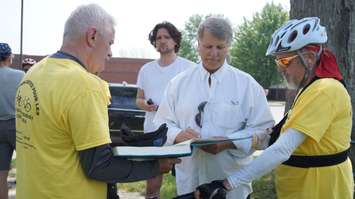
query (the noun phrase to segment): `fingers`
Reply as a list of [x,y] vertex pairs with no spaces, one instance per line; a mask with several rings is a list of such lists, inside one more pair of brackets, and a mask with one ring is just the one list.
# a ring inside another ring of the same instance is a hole
[[181,163],[181,159],[177,158],[169,158],[168,160],[171,165],[177,164]]
[[269,133],[271,129],[266,129],[265,131],[256,133],[253,135],[252,142],[252,147],[257,150],[262,150],[268,147],[268,143],[270,139],[270,133]]
[[219,144],[211,144],[213,145],[208,145],[200,147],[200,149],[201,149],[206,152],[214,155],[220,152],[221,150],[219,146]]
[[199,138],[200,136],[201,135],[194,130],[190,128],[188,128],[183,131],[182,131],[177,135],[175,139],[175,143],[179,143],[187,140]]
[[147,104],[146,106],[146,110],[150,112],[155,111],[157,111],[158,107],[159,106],[154,104],[150,105]]
[[200,134],[193,129],[191,128],[187,128],[184,132],[186,133],[186,137],[189,137],[189,139],[198,138],[200,138]]
[[258,137],[255,133],[252,138],[252,148],[257,149],[258,148],[257,145],[258,141]]
[[213,139],[219,140],[223,140],[228,139],[227,137],[223,136],[212,136]]

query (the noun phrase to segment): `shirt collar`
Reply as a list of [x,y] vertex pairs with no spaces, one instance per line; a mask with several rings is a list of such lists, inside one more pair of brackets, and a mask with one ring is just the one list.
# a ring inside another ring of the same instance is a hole
[[81,66],[86,70],[87,70],[86,66],[76,57],[68,53],[61,51],[57,51],[57,52],[49,57],[54,58],[59,58],[68,59],[73,61],[77,63]]
[[217,81],[217,83],[221,82],[225,73],[227,66],[228,68],[228,63],[225,61],[223,65],[215,72],[211,75],[210,74],[203,66],[201,61],[198,65],[199,69],[200,79],[202,81],[206,81],[210,75],[212,79]]

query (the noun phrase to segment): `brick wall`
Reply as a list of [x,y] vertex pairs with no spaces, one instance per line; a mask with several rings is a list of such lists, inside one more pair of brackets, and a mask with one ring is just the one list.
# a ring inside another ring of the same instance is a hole
[[[135,84],[136,82],[139,69],[146,63],[153,60],[149,59],[127,58],[112,58],[106,65],[106,66],[105,70],[101,73],[99,75],[101,78],[109,82],[114,83],[121,83],[124,81],[131,84]],[[15,55],[15,57],[13,61],[12,67],[16,68],[21,69],[20,55]],[[23,59],[28,58],[32,58],[36,60],[37,61],[39,61],[45,57],[46,56],[28,55],[23,55]]]

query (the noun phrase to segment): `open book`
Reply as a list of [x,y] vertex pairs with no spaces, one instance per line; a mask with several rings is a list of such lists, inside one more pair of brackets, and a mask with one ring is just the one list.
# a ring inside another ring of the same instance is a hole
[[203,146],[220,143],[239,140],[252,139],[252,135],[247,137],[234,138],[226,139],[215,138],[203,139],[194,139],[185,141],[174,145],[155,147],[156,146],[138,147],[122,146],[114,147],[113,150],[114,155],[124,157],[135,159],[152,159],[168,157],[179,157],[188,156],[192,154],[193,148]]

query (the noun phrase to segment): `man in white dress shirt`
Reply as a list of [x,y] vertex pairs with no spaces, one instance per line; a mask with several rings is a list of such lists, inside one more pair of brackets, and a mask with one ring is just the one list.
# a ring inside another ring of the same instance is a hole
[[[224,18],[210,17],[200,24],[198,31],[198,51],[201,58],[201,63],[174,78],[167,87],[154,121],[156,124],[167,123],[169,128],[167,144],[176,144],[192,138],[224,137],[233,138],[249,138],[236,141],[212,145],[195,150],[191,157],[182,158],[182,163],[176,166],[176,179],[178,196],[194,191],[197,186],[215,180],[222,180],[252,160],[250,156],[254,151],[251,137],[259,132],[264,132],[266,128],[272,127],[274,123],[263,89],[250,75],[229,65],[226,60],[232,39],[232,29],[230,25]],[[227,193],[227,199],[245,199],[252,191],[251,183],[247,183]]]

